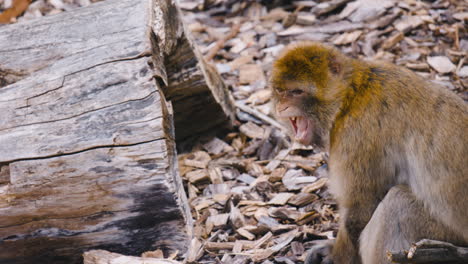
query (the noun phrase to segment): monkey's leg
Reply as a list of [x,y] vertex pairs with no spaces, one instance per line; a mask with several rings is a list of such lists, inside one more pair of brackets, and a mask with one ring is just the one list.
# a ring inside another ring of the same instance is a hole
[[464,244],[462,238],[447,227],[435,220],[429,213],[422,203],[416,199],[409,189],[405,186],[400,185],[392,188],[378,206],[369,222],[363,231],[360,238],[360,253],[363,264],[375,264],[390,263],[387,259],[386,251],[400,251],[409,249],[411,244],[425,238],[444,241],[456,244]]
[[359,254],[359,242],[358,244],[359,237],[367,222],[371,216],[365,217],[368,213],[368,208],[353,207],[349,209],[345,208],[340,208],[340,214],[341,220],[340,225],[335,243],[333,247],[331,259],[332,257],[334,264],[360,264],[361,260]]

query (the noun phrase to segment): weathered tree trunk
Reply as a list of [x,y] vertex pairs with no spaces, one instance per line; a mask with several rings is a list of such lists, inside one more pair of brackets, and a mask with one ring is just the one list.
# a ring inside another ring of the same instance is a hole
[[145,264],[183,264],[180,262],[171,260],[143,257],[138,257],[126,256],[119,254],[110,252],[103,250],[94,250],[83,253],[84,259],[83,264],[114,264],[118,263]]
[[392,252],[387,252],[388,260],[394,263],[400,263],[404,264],[408,263],[415,264],[443,264],[441,263],[450,264],[463,264],[468,263],[468,247],[459,247],[447,242],[425,239],[423,239],[412,246],[408,251]]
[[178,11],[172,0],[109,0],[78,10],[36,20],[0,27],[0,263],[76,263],[82,261],[81,254],[88,249],[104,249],[133,256],[158,248],[185,253],[191,233],[191,218],[184,191],[178,172],[175,147],[174,116],[176,133],[182,139],[227,123],[232,119],[232,105],[226,89],[216,72],[208,71],[183,30]]

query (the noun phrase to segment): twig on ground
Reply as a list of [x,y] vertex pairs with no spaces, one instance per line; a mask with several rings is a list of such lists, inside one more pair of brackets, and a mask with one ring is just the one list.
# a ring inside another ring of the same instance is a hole
[[241,110],[256,117],[261,120],[279,129],[284,133],[287,134],[288,130],[285,127],[275,120],[255,109],[246,105],[245,104],[240,102],[236,102],[235,105]]
[[211,61],[216,55],[219,51],[219,50],[223,48],[226,42],[232,38],[233,38],[239,33],[241,25],[243,25],[241,23],[237,23],[233,25],[229,33],[221,39],[217,41],[216,45],[208,53],[205,57],[206,61]]
[[414,264],[423,263],[468,263],[468,248],[458,247],[452,244],[446,242],[424,239],[414,244],[408,251],[392,252],[387,252],[388,259],[394,263],[410,263]]

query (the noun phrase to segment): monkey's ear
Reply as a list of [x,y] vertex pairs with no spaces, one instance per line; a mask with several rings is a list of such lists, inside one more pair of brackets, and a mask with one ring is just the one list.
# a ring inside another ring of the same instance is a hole
[[330,54],[330,55],[328,59],[328,66],[331,73],[335,75],[339,75],[341,72],[342,68],[342,64],[339,58],[339,57],[334,54]]

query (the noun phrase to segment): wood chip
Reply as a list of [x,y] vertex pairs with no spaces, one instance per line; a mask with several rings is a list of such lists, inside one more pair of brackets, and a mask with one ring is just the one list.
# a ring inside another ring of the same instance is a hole
[[288,201],[290,198],[294,196],[294,193],[288,193],[282,192],[284,193],[277,193],[268,203],[268,204],[277,205],[285,205]]
[[450,60],[448,57],[444,56],[435,56],[431,57],[428,57],[427,60],[428,64],[438,72],[441,73],[449,73],[455,71],[456,67]]
[[458,20],[463,21],[467,21],[468,19],[468,12],[459,12],[461,13],[457,13],[453,14],[453,17]]
[[314,211],[310,212],[308,212],[299,217],[296,221],[296,223],[300,225],[304,225],[307,224],[320,217],[320,214]]
[[208,217],[207,222],[206,220],[207,225],[210,223],[214,225],[212,226],[218,227],[216,226],[221,226],[226,225],[229,218],[229,214],[219,214],[217,215],[213,215]]
[[338,22],[321,26],[311,27],[305,27],[293,26],[285,30],[278,33],[279,36],[290,36],[308,33],[338,33],[343,32],[350,31],[363,28],[365,26],[361,23],[352,23],[348,21],[340,21]]
[[290,170],[285,173],[285,174],[282,180],[283,184],[285,185],[288,190],[298,190],[307,185],[316,181],[317,179],[316,177],[312,176],[305,176],[302,170]]
[[203,144],[203,148],[209,153],[212,154],[217,155],[224,152],[229,152],[233,150],[233,148],[223,141],[218,138],[214,137],[214,138],[207,142],[208,143]]
[[255,82],[261,81],[265,82],[266,81],[265,76],[263,70],[260,65],[254,64],[248,64],[240,66],[239,71],[239,82],[242,84],[251,84]]
[[333,39],[333,44],[338,45],[344,45],[349,44],[354,42],[361,36],[362,32],[363,31],[358,30],[353,32],[348,33],[344,33],[340,35],[334,40]]
[[404,39],[404,34],[401,32],[396,32],[386,40],[383,42],[382,47],[384,49],[388,49],[392,48],[398,43],[402,40]]
[[244,124],[239,127],[240,132],[241,132],[245,135],[250,138],[263,139],[266,131],[261,127],[251,122],[249,122]]
[[413,29],[416,28],[424,23],[424,21],[418,16],[406,16],[396,22],[395,23],[395,28],[405,34],[409,32]]
[[208,163],[211,161],[211,158],[209,154],[203,151],[198,151],[188,155],[184,161],[184,163],[185,165],[199,168],[207,168]]
[[141,257],[146,258],[159,258],[163,259],[164,257],[164,252],[160,249],[159,249],[152,251],[148,251],[141,254]]
[[216,168],[212,168],[208,169],[208,173],[210,180],[213,184],[220,184],[224,182],[223,177],[223,175],[221,169],[218,167],[214,167]]
[[297,24],[302,25],[307,25],[305,26],[313,25],[316,23],[317,19],[315,15],[307,14],[298,14],[296,21]]
[[330,12],[342,6],[351,0],[330,0],[332,1],[323,2],[319,4],[318,4],[310,11],[313,13],[318,15],[322,15]]
[[237,180],[238,180],[242,182],[246,183],[250,185],[251,184],[255,181],[255,178],[250,175],[246,173],[244,173],[240,174],[237,178]]
[[197,170],[191,171],[185,174],[185,177],[192,183],[197,183],[202,181],[206,181],[210,179],[209,175],[207,171],[208,170],[201,169],[203,170]]
[[263,89],[254,93],[247,99],[247,103],[255,105],[262,104],[266,103],[267,102],[271,99],[272,93],[273,92],[269,89]]
[[198,1],[193,1],[187,2],[189,1],[184,1],[179,3],[179,7],[184,10],[193,10],[197,9],[199,5]]
[[269,232],[262,237],[256,241],[254,243],[254,247],[252,248],[258,248],[269,241],[273,236],[274,235],[270,232]]
[[303,244],[296,241],[292,241],[294,242],[291,242],[291,250],[293,254],[293,255],[300,256],[305,252],[305,250]]
[[400,8],[394,8],[394,10],[392,13],[379,18],[378,19],[371,23],[369,27],[372,29],[380,28],[384,28],[391,24],[392,23],[400,16],[402,12]]
[[249,240],[254,240],[256,236],[248,231],[244,228],[240,228],[236,230],[237,233],[242,236]]
[[288,204],[299,207],[302,207],[311,203],[319,198],[317,195],[309,193],[300,193],[296,195],[294,195],[290,200],[289,198]]
[[254,214],[255,219],[259,222],[262,217],[268,217],[268,210],[266,208],[262,207],[261,208],[257,208],[257,209]]
[[239,228],[244,226],[246,222],[244,216],[236,206],[235,208],[231,201],[231,206],[230,204],[231,210],[229,219],[234,227]]
[[304,187],[301,191],[305,193],[311,193],[324,187],[328,182],[328,178],[320,178],[315,182]]
[[468,66],[463,66],[457,73],[458,76],[462,78],[464,78],[468,77]]
[[281,8],[274,8],[276,9],[272,9],[267,15],[261,17],[262,20],[267,20],[280,21],[282,20],[290,13]]
[[230,67],[232,70],[236,70],[240,68],[241,66],[252,62],[253,60],[253,56],[251,55],[245,55],[237,58],[229,63]]
[[242,252],[243,246],[243,242],[240,240],[236,240],[235,242],[232,250],[234,254],[237,254]]
[[197,211],[201,211],[203,209],[207,208],[215,203],[212,199],[204,199],[200,201],[195,203],[194,209]]
[[287,207],[283,207],[275,208],[277,207],[273,207],[269,209],[268,208],[268,212],[271,217],[278,218],[282,220],[286,220],[290,219],[293,220],[297,219],[301,215],[297,210],[292,207],[288,208]]
[[428,64],[424,62],[420,62],[422,63],[406,63],[406,65],[405,66],[410,69],[415,70],[428,70],[430,69]]
[[393,0],[358,0],[350,3],[343,9],[339,16],[342,19],[348,19],[353,22],[365,22],[373,20],[378,17],[385,13],[387,9],[391,7],[395,4]]

